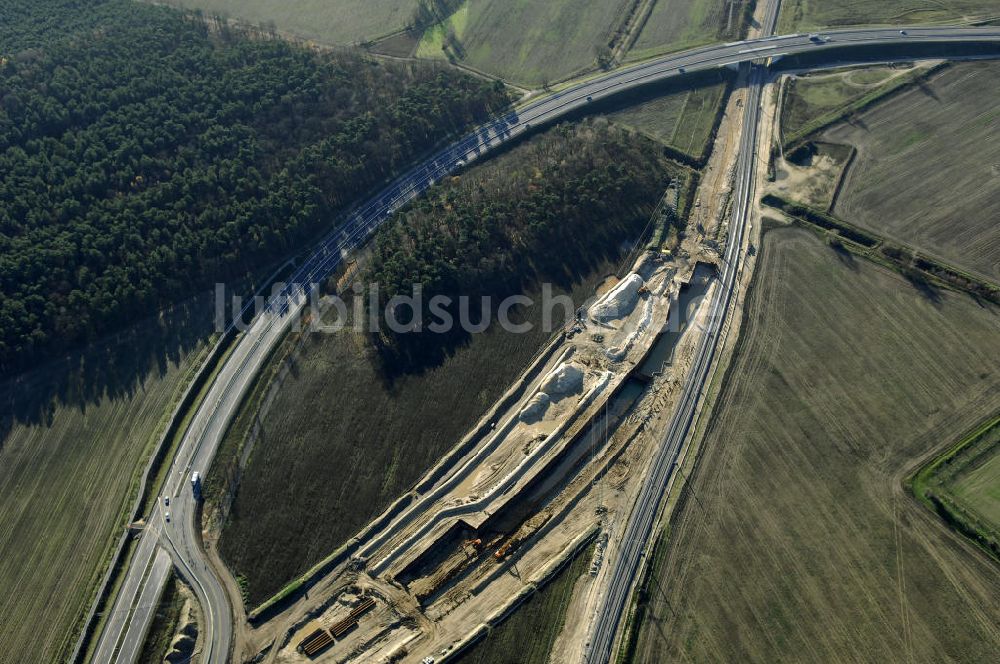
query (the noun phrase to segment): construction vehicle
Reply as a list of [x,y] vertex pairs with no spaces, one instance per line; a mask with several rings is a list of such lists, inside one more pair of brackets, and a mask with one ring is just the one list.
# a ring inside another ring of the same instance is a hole
[[515,538],[510,538],[499,547],[494,554],[496,560],[502,560],[512,551],[515,546],[516,542]]
[[498,548],[494,554],[496,560],[503,560],[506,556],[514,551],[539,530],[552,516],[549,512],[543,511],[533,516],[523,523],[521,527],[507,539],[505,543]]
[[482,539],[478,538],[464,540],[462,544],[462,549],[466,556],[470,557],[474,557],[483,547]]

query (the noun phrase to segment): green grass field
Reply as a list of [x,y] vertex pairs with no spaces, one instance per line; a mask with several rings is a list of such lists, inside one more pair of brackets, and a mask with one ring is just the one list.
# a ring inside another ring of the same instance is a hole
[[450,52],[461,62],[515,83],[534,86],[560,79],[594,64],[600,47],[606,44],[622,21],[629,0],[469,0],[452,15],[449,24],[427,31],[417,51],[418,55],[426,57],[445,57],[441,48],[448,30],[454,31],[459,46]]
[[782,0],[779,21],[779,34],[826,27],[844,27],[854,25],[913,24],[928,23],[950,23],[968,18],[995,17],[1000,12],[994,0]]
[[1000,560],[1000,418],[994,417],[962,440],[954,447],[919,470],[911,479],[912,492],[957,531]]
[[971,509],[988,521],[995,531],[1000,532],[1000,443],[995,443],[989,455],[981,464],[974,468],[954,484],[953,490],[957,498],[968,505]]
[[853,109],[868,103],[909,82],[924,69],[903,70],[886,67],[865,67],[833,72],[791,77],[786,87],[781,119],[782,142],[787,146],[795,143],[814,131],[839,120]]
[[994,563],[944,526],[934,513],[913,501],[902,485],[913,466],[1000,408],[1000,310],[945,292],[938,301],[930,300],[896,274],[857,258],[843,257],[806,230],[780,229],[767,232],[748,300],[739,345],[701,444],[701,457],[689,478],[691,490],[673,518],[638,640],[636,661],[989,662],[1000,647],[1000,579]]
[[546,664],[551,661],[556,640],[567,618],[566,612],[577,583],[587,574],[593,555],[593,546],[587,546],[546,585],[518,608],[515,613],[497,627],[485,638],[455,660],[459,664]]
[[190,9],[201,9],[207,14],[219,14],[262,26],[272,23],[278,30],[326,44],[349,44],[372,39],[403,29],[411,22],[418,0],[297,0],[293,2],[274,0],[165,0],[170,4]]
[[[92,389],[100,383],[85,370],[68,379],[62,369],[41,370],[25,378],[15,399],[66,382],[62,396],[69,401],[51,408],[40,422],[5,420],[9,427],[0,438],[0,552],[0,617],[0,662],[54,662],[66,657],[107,565],[137,491],[139,479],[165,420],[184,388],[194,351],[163,347],[160,361],[141,371],[136,383],[115,394],[78,400],[72,398],[74,379]],[[108,346],[127,362],[139,362],[139,349],[133,342]]]
[[680,152],[695,160],[700,159],[707,149],[716,116],[725,94],[726,84],[721,82],[716,84],[704,85],[671,92],[661,97],[645,101],[608,114],[612,121],[631,128]]
[[449,31],[453,31],[456,36],[465,35],[467,31],[470,7],[468,2],[463,2],[444,22],[429,27],[420,38],[415,54],[417,57],[428,58],[447,58],[444,48]]
[[853,122],[839,124],[821,133],[822,141],[855,145],[859,152],[846,177],[834,209],[835,215],[993,281],[1000,279],[1000,226],[995,222],[1000,215],[1000,141],[995,140],[1000,127],[1000,65],[993,63],[970,63],[951,66],[913,87],[861,113]]
[[742,28],[743,16],[743,2],[724,0],[657,0],[643,29],[628,55],[628,59],[640,59],[674,51],[682,50],[717,41],[726,41],[737,38]]

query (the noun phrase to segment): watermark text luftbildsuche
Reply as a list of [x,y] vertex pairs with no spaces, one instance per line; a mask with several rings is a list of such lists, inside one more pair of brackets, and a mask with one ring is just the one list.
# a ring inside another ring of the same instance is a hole
[[[383,304],[379,284],[353,283],[347,300],[339,295],[322,294],[317,284],[303,285],[278,282],[272,286],[270,297],[259,293],[248,300],[240,295],[230,295],[223,283],[215,286],[215,329],[221,333],[232,327],[243,333],[252,326],[252,312],[260,313],[269,308],[272,314],[285,315],[296,308],[294,304],[301,302],[308,316],[297,316],[292,324],[294,331],[333,334],[348,328],[355,332],[378,333],[387,330],[395,334],[431,333],[448,334],[458,329],[467,334],[481,334],[492,325],[499,325],[504,331],[517,334],[527,333],[535,329],[537,320],[545,333],[550,333],[574,321],[586,321],[586,307],[577,305],[571,296],[558,291],[550,282],[542,283],[539,302],[526,294],[514,294],[499,299],[486,295],[451,295],[437,294],[427,297],[422,284],[414,284],[409,295],[394,295]],[[683,313],[675,309],[677,294],[672,293],[671,311],[681,315],[669,315],[664,331],[678,331]],[[535,306],[541,306],[541,317],[526,315]],[[630,300],[620,315],[626,316],[636,303]],[[235,312],[230,321],[228,312]],[[612,309],[610,318],[616,318]]]

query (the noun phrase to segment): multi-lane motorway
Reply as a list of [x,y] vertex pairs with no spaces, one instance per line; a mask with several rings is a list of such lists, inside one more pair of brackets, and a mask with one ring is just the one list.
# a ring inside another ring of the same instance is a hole
[[[190,483],[192,471],[209,467],[226,426],[255,374],[267,356],[267,350],[280,340],[293,316],[263,315],[245,332],[220,370],[189,426],[174,459],[161,497],[149,517],[95,651],[94,662],[134,662],[156,607],[156,599],[166,580],[170,560],[193,588],[205,615],[203,661],[222,662],[227,659],[232,639],[232,611],[222,584],[209,568],[200,543],[197,498]],[[301,304],[300,298],[290,304],[292,309]]]
[[[172,464],[165,492],[172,498],[169,508],[159,501],[147,519],[147,527],[126,571],[96,646],[93,662],[133,662],[167,576],[168,557],[193,587],[206,617],[201,662],[227,662],[232,643],[233,616],[223,585],[210,568],[200,544],[197,502],[187,481],[192,471],[207,472],[226,427],[253,377],[304,302],[302,286],[289,286],[242,332],[191,421]],[[912,45],[986,42],[1000,45],[1000,28],[937,27],[897,29],[856,29],[826,32],[820,40],[801,34],[716,45],[658,58],[626,69],[612,71],[530,103],[488,123],[404,173],[366,203],[353,210],[341,226],[325,238],[289,281],[294,285],[321,282],[395,210],[424,191],[437,180],[515,138],[594,103],[646,85],[695,72],[736,65],[758,59],[818,51],[829,52],[832,60],[846,48],[891,44]],[[615,628],[628,594],[649,527],[637,522],[633,546],[625,539],[621,556],[615,564],[615,583],[608,612],[589,652],[590,661],[606,661]],[[740,157],[741,174],[752,169],[756,115],[759,111],[759,82],[763,74],[759,69],[752,73]],[[730,293],[735,274],[730,266],[738,256],[745,215],[732,222],[723,292]],[[746,215],[753,192],[742,185],[738,187],[737,214]],[[655,510],[656,496],[645,489],[634,516]],[[702,352],[695,370],[708,372],[717,331],[708,350]],[[654,464],[653,472],[669,473],[672,461],[667,453]],[[691,388],[680,408],[693,410],[700,387]],[[713,320],[728,306],[729,294],[716,302]],[[668,440],[680,440],[683,416]]]

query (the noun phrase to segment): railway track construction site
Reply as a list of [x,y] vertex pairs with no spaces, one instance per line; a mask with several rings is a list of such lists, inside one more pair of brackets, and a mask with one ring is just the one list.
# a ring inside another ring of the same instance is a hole
[[[581,616],[594,616],[595,632],[573,631],[569,651],[586,643],[588,661],[607,661],[657,513],[665,477],[669,477],[713,367],[716,347],[749,245],[756,170],[768,157],[755,141],[762,108],[772,103],[763,91],[772,65],[808,68],[844,58],[890,60],[995,55],[1000,29],[991,25],[858,28],[757,38],[696,48],[599,74],[527,101],[420,162],[352,210],[295,271],[284,288],[239,337],[191,420],[168,470],[171,506],[155,503],[146,519],[161,526],[156,544],[142,542],[116,582],[119,589],[93,605],[104,608],[104,623],[94,637],[95,661],[133,661],[171,561],[193,588],[204,617],[202,661],[212,664],[230,661],[302,662],[310,659],[299,646],[330,662],[444,662],[461,652],[548,579],[587,540],[609,534],[605,565],[583,580]],[[539,358],[490,414],[406,495],[340,549],[242,620],[239,604],[203,549],[198,496],[184,485],[193,472],[208,473],[227,427],[260,369],[306,303],[306,285],[324,281],[395,212],[439,181],[497,150],[560,120],[596,112],[607,100],[672,79],[722,68],[742,69],[730,98],[743,104],[742,119],[722,121],[743,127],[729,154],[716,163],[720,186],[711,193],[712,223],[689,223],[680,250],[671,255],[648,251],[639,258],[628,275],[579,316]],[[672,304],[701,261],[714,263],[719,273],[681,334],[665,334],[664,325],[681,314]],[[364,596],[375,599],[375,608],[335,637],[331,632]],[[758,12],[772,33],[777,4],[764,3]],[[670,357],[657,369],[644,364],[651,355]],[[78,646],[83,647],[95,625],[88,624]],[[672,343],[668,353],[658,352],[665,337]]]
[[[419,661],[432,652],[437,661],[446,661],[482,636],[484,626],[496,622],[542,584],[587,542],[592,540],[619,509],[627,510],[627,455],[643,453],[635,446],[623,445],[646,419],[637,413],[664,381],[663,372],[649,370],[651,357],[664,357],[658,346],[665,338],[679,347],[700,331],[691,325],[692,335],[676,334],[683,296],[696,272],[702,282],[713,267],[694,259],[647,251],[641,254],[625,277],[609,285],[588,308],[581,308],[493,411],[458,445],[447,466],[432,469],[404,508],[363,532],[350,558],[320,579],[311,579],[309,594],[268,621],[283,626],[272,661],[294,662],[317,657],[336,662]],[[344,615],[344,607],[356,605],[361,596],[379,607],[360,623]]]

